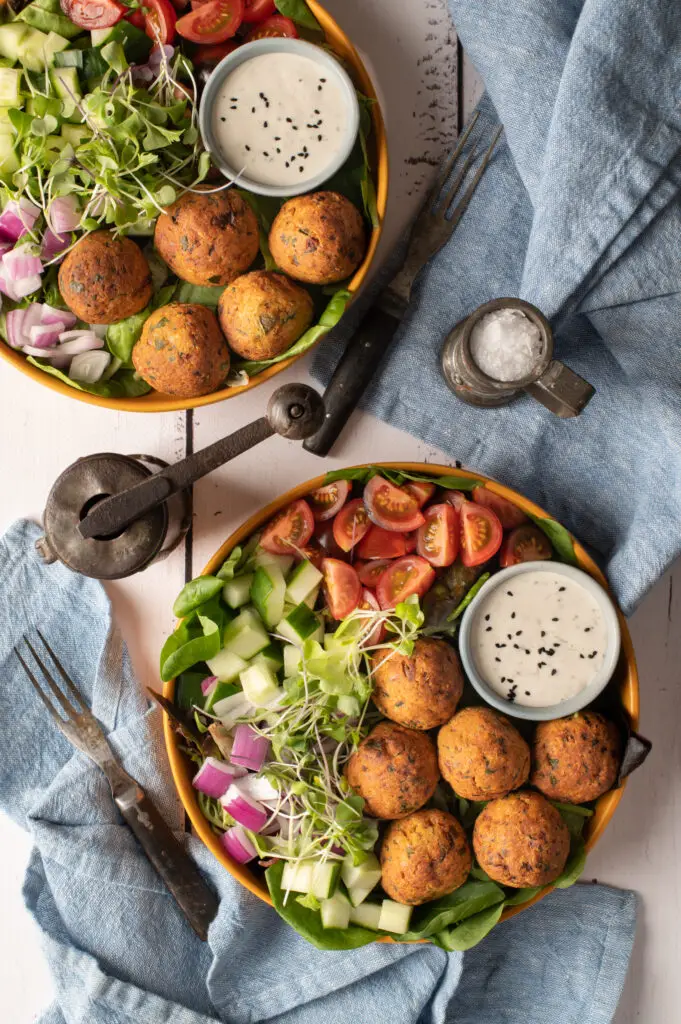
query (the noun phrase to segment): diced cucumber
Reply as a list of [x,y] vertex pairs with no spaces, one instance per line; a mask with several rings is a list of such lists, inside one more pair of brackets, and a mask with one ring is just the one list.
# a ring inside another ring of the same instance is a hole
[[213,658],[206,662],[212,675],[214,675],[221,681],[230,683],[238,678],[241,672],[247,668],[247,662],[243,658],[231,651],[223,649]]
[[129,22],[123,19],[108,29],[95,30],[91,32],[92,45],[95,50],[99,50],[103,46],[111,42],[117,42],[122,45],[128,62],[137,64],[145,62],[151,49],[152,41],[145,32],[137,28]]
[[351,695],[339,695],[337,702],[337,710],[341,713],[352,718],[358,718],[360,714],[360,705],[358,699]]
[[286,583],[281,567],[275,564],[260,566],[256,569],[251,587],[251,599],[253,603],[266,625],[272,628],[281,620],[284,612],[284,596],[286,589]]
[[314,609],[320,592],[320,585],[317,585],[304,600],[304,602],[309,608]]
[[232,608],[237,609],[248,603],[250,599],[250,590],[253,579],[253,574],[247,574],[245,575],[236,577],[226,582],[223,588],[223,597],[226,603]]
[[278,565],[282,572],[286,576],[293,564],[294,558],[290,556],[279,555],[265,551],[264,549],[258,549],[255,554],[254,559],[255,566],[265,566]]
[[281,881],[281,888],[285,891],[292,891],[307,894],[311,891],[312,883],[312,870],[314,866],[314,862],[309,860],[296,863],[289,861],[285,863]]
[[82,143],[90,139],[92,136],[90,129],[84,126],[68,124],[62,124],[61,130],[61,134],[67,143],[71,144],[75,149]]
[[397,934],[402,934],[408,931],[413,907],[398,903],[388,899],[384,899],[381,906],[378,926],[379,930],[390,932]]
[[322,924],[325,929],[332,928],[339,928],[344,929],[349,927],[351,906],[349,901],[341,892],[337,891],[333,896],[321,902],[321,914]]
[[91,34],[92,46],[96,48],[104,45],[112,34],[113,30],[113,26],[100,29],[92,29]]
[[43,8],[31,3],[18,15],[18,19],[30,26],[46,33],[52,32],[57,33],[68,39],[74,38],[82,33],[83,29],[76,25],[66,16]]
[[19,60],[22,43],[28,38],[32,31],[25,23],[17,22],[11,22],[11,23],[0,25],[0,55],[14,61]]
[[239,692],[225,698],[219,701],[213,706],[212,713],[219,718],[224,727],[229,730],[233,728],[239,718],[246,716],[253,709],[248,700],[240,690]]
[[13,137],[3,133],[0,137],[0,180],[8,182],[13,174],[19,169],[19,161],[13,145]]
[[60,0],[32,0],[32,6],[40,9],[54,13],[59,14],[61,10]]
[[[55,53],[62,51],[68,47],[69,41],[59,34],[52,32],[46,35],[38,30],[15,22],[9,25],[1,26],[0,31],[4,32],[6,29],[17,28],[24,30],[24,34],[20,36],[16,45],[18,59],[27,70],[40,71],[51,64]],[[4,54],[2,38],[0,36],[0,50],[4,55],[11,56],[11,54]]]
[[272,642],[254,658],[252,663],[255,665],[261,664],[266,666],[275,674],[283,667],[283,654],[280,646],[277,642]]
[[244,694],[255,707],[264,707],[280,695],[280,690],[276,677],[268,666],[253,664],[240,673],[240,680]]
[[[349,892],[354,906],[362,902],[366,895],[374,889],[381,879],[381,867],[377,857],[372,852],[360,865],[354,865],[352,855],[347,855],[342,864],[341,877]],[[365,890],[365,896],[353,900],[353,890]]]
[[296,606],[303,602],[320,583],[323,577],[321,572],[309,561],[301,561],[293,570],[287,581],[286,590],[286,601]]
[[54,63],[55,67],[71,67],[79,69],[83,69],[83,50],[71,50],[62,51],[55,54],[54,59]]
[[230,623],[225,632],[223,645],[224,649],[248,661],[269,645],[270,639],[256,611],[250,607],[243,609],[237,617]]
[[7,68],[0,68],[0,106],[5,107],[22,107],[20,95],[22,72],[20,69]]
[[292,644],[288,644],[284,646],[283,654],[284,660],[284,675],[287,678],[297,675],[301,667],[302,657],[300,648]]
[[323,627],[318,616],[303,603],[299,605],[284,618],[276,627],[277,633],[297,646],[302,646],[307,639],[321,639],[323,635]]
[[206,700],[204,707],[206,711],[211,712],[216,704],[228,697],[241,692],[238,688],[231,683],[220,681],[218,682]]
[[297,863],[287,862],[284,868],[281,885],[283,889],[313,895],[320,900],[325,900],[331,897],[337,885],[340,869],[339,862],[328,861],[322,862],[311,860],[304,860]]
[[79,98],[82,94],[77,68],[59,67],[51,68],[50,75],[51,82],[57,96],[63,99],[70,99]]
[[349,917],[350,923],[355,924],[368,929],[375,930],[379,930],[379,922],[381,914],[381,906],[377,904],[365,902],[357,906],[351,908]]

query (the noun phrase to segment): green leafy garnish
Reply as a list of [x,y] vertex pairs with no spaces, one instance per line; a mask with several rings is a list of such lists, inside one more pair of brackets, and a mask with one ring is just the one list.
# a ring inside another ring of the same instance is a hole
[[560,561],[572,565],[578,565],[578,561],[575,553],[572,535],[558,522],[550,518],[537,516],[531,513],[527,513],[530,519],[542,530],[549,540]]
[[573,844],[569,858],[563,871],[559,877],[554,883],[555,887],[561,889],[570,887],[578,880],[584,869],[586,861],[586,850],[584,844],[581,840],[577,840]]
[[322,32],[322,28],[312,13],[305,0],[275,0],[275,5],[278,11],[283,15],[289,18],[295,23],[315,32]]
[[179,618],[183,618],[221,592],[224,584],[222,579],[205,574],[187,583],[176,599],[173,608],[173,613]]
[[453,622],[460,618],[463,613],[472,602],[478,593],[490,577],[491,573],[487,572],[482,574],[478,580],[473,584],[461,602],[447,618],[447,622]]
[[400,938],[406,941],[427,938],[504,901],[504,890],[491,881],[467,881],[452,893],[417,908],[412,917],[410,930]]
[[457,926],[440,932],[433,936],[432,941],[449,951],[464,951],[470,949],[482,941],[498,922],[504,909],[504,903],[501,902],[470,917]]

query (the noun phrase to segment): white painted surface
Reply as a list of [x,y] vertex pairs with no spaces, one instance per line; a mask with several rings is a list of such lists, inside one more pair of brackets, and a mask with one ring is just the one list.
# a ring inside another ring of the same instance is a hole
[[[677,864],[681,843],[681,800],[676,789],[681,775],[681,742],[678,737],[676,686],[681,653],[681,568],[676,569],[676,596],[672,595],[672,575],[659,583],[632,621],[642,680],[643,731],[656,744],[647,765],[633,777],[613,823],[589,861],[587,877],[638,890],[643,901],[633,962],[615,1024],[662,1024],[677,1019],[681,988],[678,966],[681,959],[681,886]],[[447,19],[445,0],[372,0],[329,0],[328,5],[359,44],[378,82],[386,110],[392,157],[392,184],[389,223],[383,250],[387,252],[417,207],[419,191],[455,131],[455,38]],[[146,452],[171,460],[185,452],[185,421],[183,415],[120,415],[68,401],[36,386],[3,363],[0,367],[0,435],[3,439],[0,531],[20,516],[39,516],[53,480],[76,457],[95,451]],[[357,413],[332,458],[324,462],[277,437],[201,483],[195,494],[194,572],[199,570],[238,522],[283,490],[332,466],[356,462],[404,459],[443,460],[439,453],[366,415]],[[29,1024],[50,1000],[51,987],[34,928],[21,903],[20,888],[29,846],[23,833],[5,819],[0,819],[0,985],[3,1022]],[[140,683],[155,685],[158,648],[172,624],[171,601],[183,581],[184,557],[181,551],[139,577],[107,587],[131,649]],[[270,393],[285,380],[306,380],[303,362],[269,385],[228,403],[196,411],[194,421],[195,447],[203,446],[260,414]],[[481,88],[474,68],[464,64],[464,109],[468,114]]]

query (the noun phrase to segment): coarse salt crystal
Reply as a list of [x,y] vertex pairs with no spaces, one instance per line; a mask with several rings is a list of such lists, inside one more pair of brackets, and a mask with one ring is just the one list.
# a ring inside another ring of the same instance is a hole
[[473,328],[470,338],[470,348],[472,357],[479,369],[493,379],[502,382],[511,382],[527,377],[533,370],[542,355],[543,345],[540,330],[521,310],[507,308],[486,314]]

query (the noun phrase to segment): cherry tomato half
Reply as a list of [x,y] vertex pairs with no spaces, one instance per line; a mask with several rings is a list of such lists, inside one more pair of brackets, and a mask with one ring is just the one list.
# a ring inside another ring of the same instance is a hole
[[371,526],[366,535],[357,547],[357,556],[362,559],[390,559],[404,556],[407,552],[407,548],[405,535],[385,530],[376,526]]
[[[375,595],[370,589],[364,589],[361,594],[360,602],[358,607],[363,610],[372,611],[380,611],[380,607]],[[372,647],[378,645],[384,640],[386,633],[386,629],[384,623],[378,623],[375,628],[363,642],[363,647]]]
[[509,500],[495,493],[484,486],[474,488],[472,496],[474,502],[491,509],[498,517],[504,529],[513,529],[528,521],[525,513]]
[[351,489],[351,484],[345,480],[340,480],[321,487],[309,494],[307,499],[311,507],[315,520],[319,522],[333,518],[345,504]]
[[214,45],[197,46],[192,56],[193,63],[197,66],[205,68],[213,68],[226,56],[233,52],[237,48],[237,44],[228,40],[226,42]]
[[322,566],[322,571],[324,575],[323,588],[327,605],[332,616],[335,620],[340,621],[349,615],[359,605],[362,589],[358,575],[354,568],[347,563],[336,559],[324,559]]
[[380,476],[374,476],[364,488],[364,502],[372,522],[384,529],[400,532],[409,532],[423,525],[425,519],[420,511],[418,501],[404,489],[393,484]]
[[419,507],[423,507],[428,500],[432,497],[436,489],[435,484],[417,481],[409,481],[403,485],[404,489],[417,500]]
[[418,530],[417,549],[419,554],[433,566],[442,567],[451,565],[457,557],[459,546],[459,516],[455,509],[448,502],[432,506],[425,510],[426,523]]
[[139,8],[130,11],[125,17],[125,20],[131,23],[135,27],[143,31],[145,30],[145,19],[143,11]]
[[464,566],[471,567],[481,564],[495,555],[501,546],[503,535],[502,526],[496,514],[490,509],[473,502],[467,501],[462,504],[460,511],[460,520],[461,560]]
[[77,26],[87,30],[107,28],[114,25],[128,12],[128,8],[113,0],[61,0],[61,8],[64,14]]
[[371,561],[355,563],[355,568],[358,573],[361,582],[365,587],[374,588],[376,587],[381,576],[385,570],[391,563],[390,559],[379,559]]
[[506,538],[501,548],[500,563],[503,568],[522,562],[551,559],[553,554],[550,543],[545,535],[538,527],[531,525],[523,525],[512,531]]
[[377,588],[377,599],[382,609],[391,609],[411,595],[416,594],[421,597],[429,590],[435,579],[435,570],[426,560],[417,555],[409,555],[393,562],[386,570],[379,581]]
[[317,524],[313,540],[321,549],[325,557],[343,558],[345,553],[338,545],[334,536],[334,521],[328,521],[321,524]]
[[463,503],[468,500],[466,496],[463,492],[456,490],[446,490],[443,495],[445,501],[453,506],[458,511],[459,511]]
[[274,15],[253,28],[246,37],[246,42],[251,42],[263,38],[281,37],[294,38],[298,38],[298,32],[294,22],[290,19],[281,15]]
[[300,499],[285,508],[266,526],[261,538],[260,544],[268,552],[278,554],[294,554],[296,550],[304,548],[308,543],[314,531],[314,521],[311,510],[306,501]]
[[142,12],[144,17],[144,28],[148,37],[161,45],[170,44],[174,38],[177,16],[176,12],[169,0],[143,0]]
[[343,551],[348,552],[363,538],[371,526],[367,512],[362,499],[356,499],[344,505],[334,520],[333,527],[333,535],[337,544]]
[[413,531],[404,535],[406,552],[404,553],[411,553],[416,550],[418,541],[418,531]]
[[197,43],[216,44],[233,37],[243,21],[243,0],[210,0],[185,15],[177,21],[176,30],[183,37]]
[[275,0],[244,0],[244,10],[243,19],[244,23],[259,23],[276,14],[276,9]]

